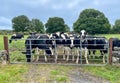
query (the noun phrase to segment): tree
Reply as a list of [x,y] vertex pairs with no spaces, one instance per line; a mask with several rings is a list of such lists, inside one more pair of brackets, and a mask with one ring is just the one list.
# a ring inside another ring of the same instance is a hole
[[104,33],[109,33],[110,29],[110,25],[108,20],[103,13],[97,10],[93,9],[87,9],[83,10],[80,14],[78,19],[73,25],[73,30],[76,32],[78,32],[83,29],[85,30],[90,34],[104,34],[102,33],[106,34]]
[[70,32],[70,28],[69,27],[66,23],[65,25],[65,32]]
[[119,19],[115,21],[115,24],[112,29],[112,32],[117,34],[120,33],[120,19]]
[[[47,23],[45,24],[46,30],[47,33],[53,33],[58,31],[60,31],[60,32],[66,32],[68,30],[69,30],[68,27],[66,27],[66,25],[63,18],[59,18],[59,17],[53,17],[53,18],[49,18],[49,20],[47,21]],[[67,28],[67,29],[66,29]]]
[[21,32],[19,31],[23,32],[27,31],[28,25],[29,25],[29,21],[28,17],[24,15],[19,15],[21,16],[14,17],[12,20],[12,27],[15,32]]
[[28,31],[31,32],[32,32],[45,33],[45,31],[43,23],[38,19],[32,19],[32,21],[30,21]]

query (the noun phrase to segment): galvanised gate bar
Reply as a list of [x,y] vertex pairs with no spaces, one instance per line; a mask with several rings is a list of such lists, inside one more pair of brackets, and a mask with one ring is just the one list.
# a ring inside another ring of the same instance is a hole
[[[14,41],[10,44],[8,44],[9,52],[10,62],[13,63],[27,63],[26,53],[27,55],[26,51],[29,50],[29,53],[31,57],[29,58],[31,59],[30,63],[41,64],[54,64],[71,65],[94,65],[98,66],[100,65],[104,65],[108,64],[109,61],[110,63],[111,58],[110,60],[109,53],[110,53],[109,50],[110,50],[109,43],[108,43],[103,46],[107,46],[103,49],[86,49],[88,50],[87,55],[87,57],[89,64],[87,64],[85,58],[84,53],[85,55],[84,49],[82,49],[82,43],[79,44],[79,47],[69,47],[68,45],[60,44],[56,44],[54,41],[54,44],[42,44],[44,43],[37,44],[33,44],[31,43],[33,39],[29,39],[29,49],[26,49],[27,44],[25,44],[26,39],[19,39]],[[103,55],[104,57],[104,61],[106,62],[103,62],[103,57],[101,55],[100,50],[108,50],[106,51],[108,52]],[[32,49],[32,45],[44,47],[44,46],[47,48],[40,48],[42,49],[36,48],[38,47]],[[47,54],[46,51],[47,51],[50,50],[51,52],[51,54]],[[95,51],[95,55],[91,52]],[[43,41],[45,39],[40,40],[39,38],[39,41]],[[90,39],[86,39],[89,40],[93,40],[92,38]],[[79,59],[77,64],[76,60]],[[101,39],[103,38],[98,38],[98,40]],[[99,44],[99,46],[102,45],[104,44]],[[96,45],[98,44],[94,45],[94,46],[98,46]],[[90,47],[90,44],[89,45]]]

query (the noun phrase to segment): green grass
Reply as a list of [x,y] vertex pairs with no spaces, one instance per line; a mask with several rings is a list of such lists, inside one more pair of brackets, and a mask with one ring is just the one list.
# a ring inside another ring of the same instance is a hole
[[21,76],[26,72],[27,72],[27,71],[29,67],[25,65],[21,65],[17,64],[19,65],[6,65],[4,66],[0,65],[0,83],[18,83],[16,82],[22,80]]
[[113,38],[119,38],[120,40],[120,34],[100,34],[96,36],[102,36],[108,38],[106,39]]
[[66,67],[64,66],[55,66],[55,68],[54,69],[50,71],[50,79],[55,80],[58,82],[62,82],[65,81],[63,82],[67,81],[66,82],[70,79],[67,77],[67,75],[71,68],[71,66]]
[[108,80],[110,80],[111,83],[120,83],[120,67],[108,65],[106,66],[99,67],[91,66],[87,66],[82,68],[87,72],[89,72],[93,74],[94,75],[104,78]]

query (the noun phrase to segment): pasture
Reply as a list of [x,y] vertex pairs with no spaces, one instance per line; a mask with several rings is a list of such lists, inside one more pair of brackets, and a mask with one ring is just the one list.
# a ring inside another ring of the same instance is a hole
[[[104,80],[109,82],[110,80],[110,83],[120,83],[120,67],[118,66],[112,66],[110,65],[94,67],[96,66],[70,66],[54,65],[43,65],[27,64],[10,64],[8,65],[4,65],[6,66],[0,65],[0,83],[31,83],[36,80],[36,82],[34,83],[54,83],[52,82],[49,81],[55,80],[58,82],[65,83],[70,83],[71,80],[77,80],[81,78],[81,76],[85,77],[81,72],[84,72],[84,74],[89,74],[86,76],[86,80],[87,79],[87,77],[89,82],[89,77],[93,77],[92,80],[96,80],[95,79],[99,81],[100,80]],[[106,35],[106,34],[104,35],[98,35],[100,36],[104,36],[108,38],[115,37],[120,38],[120,35],[118,34],[112,34]],[[3,49],[3,37],[4,36],[0,35],[0,49]],[[15,55],[20,53],[18,52],[16,53],[13,54]],[[49,82],[46,82],[47,79]],[[9,38],[11,37],[9,36],[8,36]],[[80,73],[80,75],[77,74]],[[22,58],[24,57],[19,57]],[[19,44],[18,42],[17,44]],[[14,57],[16,56],[12,56]],[[77,72],[74,72],[75,71]]]

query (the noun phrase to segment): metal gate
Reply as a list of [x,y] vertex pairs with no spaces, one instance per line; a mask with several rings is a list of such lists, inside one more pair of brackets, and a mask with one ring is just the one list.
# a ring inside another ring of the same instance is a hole
[[[98,49],[93,49],[90,51],[95,50],[97,50],[96,55],[92,56],[94,55],[89,55],[87,56],[89,63],[90,64],[86,64],[85,57],[83,55],[84,53],[82,49],[76,48],[71,48],[73,49],[69,48],[68,49],[64,47],[66,46],[64,45],[53,45],[55,46],[53,50],[52,48],[51,49],[53,53],[53,55],[47,55],[45,52],[45,48],[44,50],[40,49],[39,48],[39,53],[37,48],[35,49],[34,50],[35,51],[37,52],[33,53],[33,50],[33,48],[32,50],[31,48],[26,50],[30,50],[31,56],[31,62],[29,63],[42,64],[55,64],[68,65],[89,65],[102,66],[108,64],[109,60],[109,44],[110,43],[106,44],[107,50],[108,52],[104,55],[105,57],[105,63],[103,63],[103,58],[102,58],[100,53]],[[26,56],[25,52],[26,54],[25,41],[27,39],[16,39],[18,40],[13,40],[11,44],[8,44],[9,49],[10,61],[12,63],[27,63],[26,60],[27,62],[26,57]],[[76,64],[76,60],[78,56],[77,52],[78,53],[79,51],[79,62]],[[67,56],[68,57],[67,53],[68,55],[68,50],[69,52],[69,59],[66,60]],[[52,44],[51,46],[49,45],[50,46],[48,47],[52,47]],[[33,40],[29,40],[30,42]],[[44,44],[40,44],[38,45],[42,45]],[[100,49],[103,50],[105,49]],[[46,60],[47,57],[47,62]],[[57,60],[56,58],[57,56]]]

